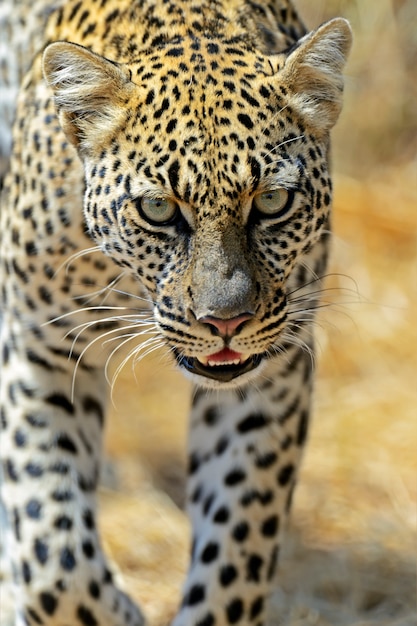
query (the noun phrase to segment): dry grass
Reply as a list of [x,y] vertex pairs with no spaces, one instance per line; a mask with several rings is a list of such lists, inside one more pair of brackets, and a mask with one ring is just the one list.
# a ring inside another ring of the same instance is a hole
[[[340,289],[329,292],[330,301],[340,303],[323,312],[319,336],[320,360],[314,423],[293,512],[290,537],[274,605],[274,621],[294,626],[416,626],[416,569],[417,451],[416,410],[417,287],[416,82],[413,72],[417,58],[417,8],[414,0],[303,1],[311,25],[333,15],[343,14],[353,21],[356,43],[347,74],[346,108],[335,135],[335,237],[331,285]],[[174,612],[187,561],[188,529],[185,517],[173,502],[180,503],[183,477],[188,384],[177,374],[162,367],[156,356],[137,371],[138,385],[127,369],[117,385],[114,412],[107,433],[108,466],[101,495],[102,525],[109,551],[120,566],[129,589],[142,603],[152,625],[165,624]]]

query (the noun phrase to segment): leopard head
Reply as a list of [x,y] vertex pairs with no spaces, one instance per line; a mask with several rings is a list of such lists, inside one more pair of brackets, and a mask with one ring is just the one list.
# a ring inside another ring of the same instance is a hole
[[85,219],[92,237],[115,262],[134,275],[149,292],[158,329],[181,367],[193,375],[200,384],[222,385],[246,383],[278,349],[291,322],[291,294],[306,282],[306,266],[308,277],[324,271],[324,246],[329,226],[331,185],[328,168],[329,133],[341,112],[343,84],[342,71],[352,39],[347,21],[337,18],[308,34],[287,52],[268,57],[240,42],[200,37],[177,38],[154,49],[145,49],[131,63],[119,64],[80,46],[60,41],[47,46],[43,60],[44,76],[53,92],[61,127],[83,161],[85,176]]

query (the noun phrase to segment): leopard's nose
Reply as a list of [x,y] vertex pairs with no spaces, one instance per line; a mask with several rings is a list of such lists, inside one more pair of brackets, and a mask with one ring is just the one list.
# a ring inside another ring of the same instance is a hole
[[199,322],[212,327],[216,335],[219,335],[225,338],[229,338],[238,333],[244,323],[251,319],[254,313],[246,312],[229,319],[223,319],[212,316],[204,316],[198,319]]

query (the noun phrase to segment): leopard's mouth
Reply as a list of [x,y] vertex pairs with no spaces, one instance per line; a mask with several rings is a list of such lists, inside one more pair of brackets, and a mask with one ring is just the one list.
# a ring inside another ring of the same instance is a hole
[[253,370],[259,366],[262,360],[262,355],[246,355],[234,351],[226,347],[220,351],[211,355],[203,357],[189,357],[183,356],[177,359],[180,365],[191,373],[221,382],[226,383],[231,381]]

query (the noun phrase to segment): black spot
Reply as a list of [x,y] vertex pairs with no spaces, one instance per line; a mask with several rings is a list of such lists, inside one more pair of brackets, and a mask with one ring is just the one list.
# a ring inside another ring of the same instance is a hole
[[224,84],[225,89],[227,89],[230,93],[234,93],[236,90],[235,84],[233,82],[229,81],[224,81],[223,86]]
[[307,411],[303,410],[301,413],[297,433],[297,445],[301,446],[305,443],[308,431],[308,425],[309,417]]
[[13,482],[17,482],[18,480],[18,476],[14,463],[11,459],[7,459],[5,462],[5,469],[8,476]]
[[62,515],[57,517],[54,523],[54,527],[59,530],[71,530],[73,526],[73,520],[69,517],[65,515]]
[[202,486],[198,484],[191,496],[191,502],[196,503],[201,499],[202,493]]
[[263,597],[260,596],[254,600],[250,608],[250,612],[249,615],[252,620],[259,616],[263,610],[264,606],[264,601]]
[[26,506],[26,512],[28,516],[32,519],[40,519],[42,506],[39,500],[38,500],[34,498],[30,500],[29,500]]
[[168,110],[170,103],[168,98],[164,98],[161,104],[161,107],[155,111],[154,115],[154,119],[159,119],[163,114],[166,110]]
[[4,343],[2,347],[3,357],[1,358],[3,358],[2,362],[3,366],[7,365],[9,361],[10,353],[7,343]]
[[82,550],[84,554],[87,558],[91,559],[94,557],[95,553],[95,549],[91,541],[87,540],[82,543]]
[[260,582],[260,569],[263,564],[263,560],[258,554],[253,554],[249,556],[247,563],[247,580],[249,581]]
[[219,51],[219,46],[215,43],[213,42],[211,42],[207,44],[206,48],[208,53],[211,54],[217,54]]
[[68,502],[72,500],[73,500],[74,496],[73,492],[69,490],[61,490],[57,489],[52,492],[51,497],[57,502]]
[[256,146],[255,142],[252,137],[248,137],[246,141],[249,149],[252,150],[254,150]]
[[259,90],[259,92],[264,98],[269,99],[270,95],[270,91],[266,87],[262,85]]
[[174,131],[177,125],[177,120],[174,118],[169,121],[166,127],[166,132],[169,134]]
[[113,576],[111,571],[106,568],[103,577],[103,583],[106,584],[112,584],[113,582]]
[[24,447],[26,444],[27,439],[25,433],[19,429],[18,428],[15,432],[14,436],[14,440],[17,446],[20,447]]
[[260,105],[258,101],[245,90],[243,89],[241,89],[241,94],[242,98],[246,100],[251,106],[255,107],[259,107]]
[[189,475],[193,474],[199,469],[200,465],[200,460],[197,454],[198,453],[191,453],[189,459],[188,471]]
[[98,599],[100,596],[100,588],[96,581],[92,580],[89,584],[89,592],[91,596],[95,599]]
[[145,102],[148,106],[150,104],[154,101],[155,95],[155,91],[152,89],[148,92]]
[[243,434],[255,430],[260,429],[266,426],[269,422],[269,420],[265,418],[262,414],[251,414],[245,418],[237,424],[237,431]]
[[239,469],[235,469],[226,474],[226,475],[224,479],[224,482],[226,486],[233,486],[240,483],[246,479],[246,474],[243,470]]
[[77,609],[77,616],[84,626],[97,626],[98,622],[93,613],[86,607],[82,605],[80,605]]
[[237,570],[234,565],[225,565],[221,567],[219,579],[220,583],[223,587],[227,587],[237,578],[238,574]]
[[58,474],[62,476],[68,474],[70,470],[70,466],[68,464],[60,462],[56,462],[49,466],[49,468],[48,468],[50,472]]
[[232,534],[234,539],[239,542],[243,542],[248,537],[249,531],[249,526],[247,522],[245,521],[240,521],[234,528]]
[[211,426],[216,424],[218,422],[220,415],[218,410],[217,407],[209,407],[204,411],[203,415],[203,419],[206,424]]
[[267,489],[263,492],[260,492],[258,495],[259,503],[260,501],[261,505],[265,506],[269,504],[273,501],[274,497],[274,493],[271,489]]
[[74,415],[74,407],[72,403],[62,394],[56,393],[52,394],[45,398],[45,402],[54,406],[61,408],[70,415]]
[[212,613],[207,613],[203,618],[199,620],[196,626],[214,626],[215,622],[215,619]]
[[32,241],[28,241],[30,242],[26,242],[25,246],[26,252],[28,256],[36,256],[37,254],[37,248],[34,242]]
[[[43,625],[44,623],[43,621],[38,614],[33,608],[29,607],[28,606],[27,611],[28,615],[36,624]],[[27,624],[28,622],[25,618],[25,623]]]
[[287,486],[290,481],[294,473],[294,467],[292,464],[288,464],[281,468],[278,474],[278,482],[280,486]]
[[14,533],[17,541],[21,542],[21,521],[19,512],[17,508],[13,508],[12,524]]
[[267,519],[262,523],[261,528],[261,533],[266,537],[274,537],[278,531],[279,525],[279,519],[277,515],[273,515]]
[[51,617],[55,613],[58,603],[56,598],[52,594],[47,592],[42,592],[39,597],[40,603],[44,612]]
[[39,539],[36,539],[34,545],[34,553],[36,558],[39,562],[42,566],[43,565],[47,562],[48,558],[49,551],[48,546],[45,542]]
[[75,568],[76,564],[76,560],[73,551],[67,547],[66,547],[62,549],[60,556],[60,564],[62,568],[66,571],[71,571]]
[[22,565],[22,573],[23,579],[26,584],[30,583],[32,579],[32,575],[29,563],[27,561],[23,560]]
[[36,364],[48,371],[52,371],[54,370],[54,366],[49,362],[45,359],[41,357],[32,350],[28,349],[26,353],[27,358],[29,362]]
[[168,175],[171,186],[175,194],[176,196],[177,194],[177,189],[179,181],[179,172],[180,166],[178,160],[175,160],[170,166],[168,170]]
[[271,554],[269,566],[268,565],[267,580],[270,581],[274,577],[278,560],[279,553],[279,549],[278,546],[275,546]]
[[165,295],[164,297],[163,295],[162,301],[165,307],[171,310],[173,308],[173,304],[172,299],[171,297]]
[[39,295],[42,301],[46,303],[47,304],[51,304],[52,302],[52,297],[50,291],[43,285],[39,287]]
[[278,456],[276,452],[272,451],[265,454],[257,457],[255,463],[257,468],[262,469],[267,469],[273,465],[277,460]]
[[213,522],[218,523],[225,523],[228,521],[230,514],[228,509],[224,506],[221,506],[216,512],[213,518]]
[[203,585],[195,584],[190,589],[186,595],[183,602],[185,606],[193,606],[200,603],[204,601],[205,597],[205,588]]
[[261,167],[259,163],[256,159],[252,157],[249,162],[250,164],[251,170],[251,174],[253,181],[251,191],[254,192],[258,186],[261,176]]
[[227,448],[229,444],[229,439],[225,436],[221,438],[220,438],[216,445],[216,446],[215,450],[216,454],[220,456]]
[[35,413],[28,413],[26,416],[26,420],[29,424],[35,428],[45,428],[48,424],[46,420],[40,415],[38,415]]
[[203,514],[206,516],[209,512],[215,498],[215,494],[211,493],[213,494],[209,494],[205,500],[203,506]]
[[184,55],[184,49],[181,47],[177,47],[175,48],[168,49],[167,56],[175,57],[179,57]]
[[87,395],[88,396],[84,396],[82,405],[85,412],[88,413],[95,413],[99,421],[101,425],[104,420],[104,413],[103,408],[100,402],[91,396]]
[[291,508],[294,491],[295,487],[295,483],[293,483],[289,488],[288,490],[286,503],[285,504],[285,508],[287,512],[289,512]]
[[70,437],[65,434],[61,434],[57,437],[56,442],[56,444],[58,448],[65,451],[73,454],[77,454],[77,448],[76,446]]
[[219,547],[218,543],[210,542],[205,547],[201,555],[201,561],[206,564],[207,564],[211,562],[216,559],[219,553]]
[[244,608],[242,600],[240,598],[236,598],[230,602],[226,608],[226,613],[227,619],[229,624],[235,624],[240,620],[243,615]]
[[252,129],[254,125],[249,115],[241,113],[239,113],[237,117],[238,117],[238,119],[241,123],[243,125],[248,129]]

